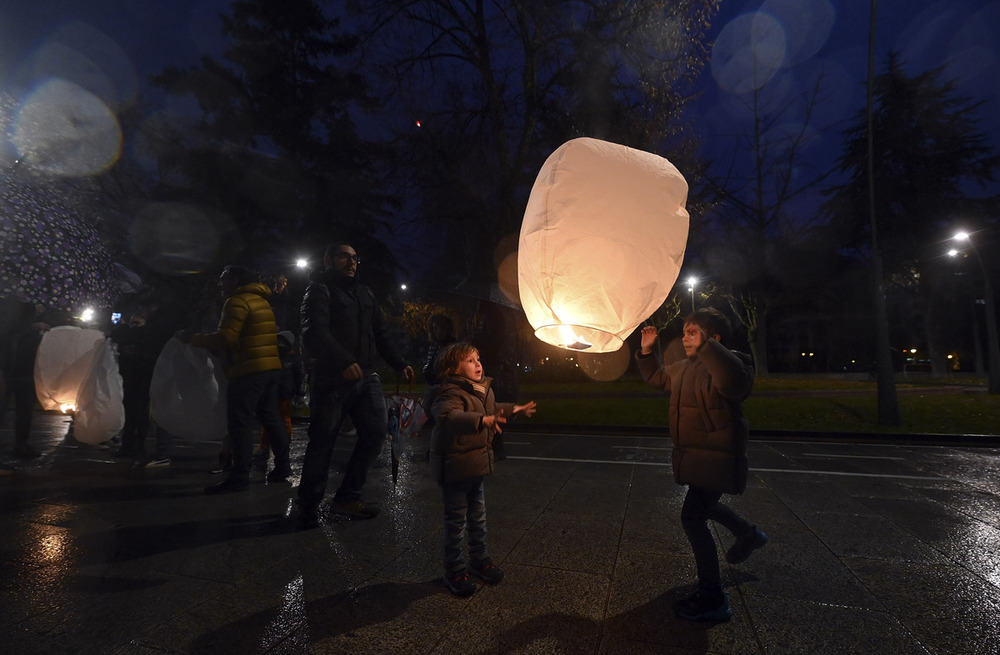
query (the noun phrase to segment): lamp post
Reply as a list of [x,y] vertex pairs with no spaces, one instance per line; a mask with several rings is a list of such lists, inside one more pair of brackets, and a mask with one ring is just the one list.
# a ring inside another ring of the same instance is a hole
[[692,308],[692,312],[694,312],[696,308],[695,301],[695,287],[698,281],[696,277],[692,276],[687,279],[689,288],[688,289],[691,295]]
[[992,286],[988,271],[970,235],[965,231],[955,233],[953,238],[957,241],[967,243],[979,266],[983,277],[984,285],[986,320],[987,326],[988,380],[988,393],[993,394],[1000,394],[1000,345],[998,345],[998,338],[995,307]]

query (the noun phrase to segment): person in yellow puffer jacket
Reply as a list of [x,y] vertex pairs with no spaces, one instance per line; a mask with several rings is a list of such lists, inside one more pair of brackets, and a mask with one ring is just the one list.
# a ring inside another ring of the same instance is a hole
[[227,411],[229,435],[232,442],[233,469],[225,481],[205,488],[207,493],[225,493],[247,489],[249,483],[255,424],[258,418],[267,432],[275,458],[274,468],[267,476],[267,482],[284,482],[292,474],[289,458],[289,440],[278,410],[276,392],[282,368],[277,346],[277,326],[268,298],[271,292],[268,286],[255,281],[252,272],[246,267],[231,265],[225,267],[219,279],[220,290],[226,298],[217,331],[209,333],[190,334],[186,331],[177,332],[177,338],[195,347],[208,348],[222,357],[228,382],[227,391]]

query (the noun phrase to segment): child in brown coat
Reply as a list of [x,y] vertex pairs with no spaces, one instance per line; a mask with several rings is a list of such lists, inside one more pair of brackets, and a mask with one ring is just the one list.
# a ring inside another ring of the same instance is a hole
[[[459,342],[445,346],[437,357],[436,367],[442,380],[425,398],[425,408],[434,421],[431,440],[430,461],[432,474],[441,486],[444,504],[445,531],[444,560],[446,586],[455,596],[469,596],[477,590],[469,572],[490,584],[500,583],[504,574],[492,561],[486,543],[486,521],[484,491],[484,477],[493,471],[494,459],[492,441],[508,418],[517,415],[532,416],[537,404],[533,401],[523,405],[496,402],[491,386],[492,380],[484,375],[477,348],[468,343]],[[470,563],[467,567],[464,546],[467,532]]]

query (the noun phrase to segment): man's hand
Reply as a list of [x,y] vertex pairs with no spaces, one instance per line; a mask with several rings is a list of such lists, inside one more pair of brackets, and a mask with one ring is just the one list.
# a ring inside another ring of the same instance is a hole
[[406,381],[410,383],[414,382],[415,374],[413,368],[410,366],[406,366],[402,371],[403,376]]
[[641,333],[641,352],[644,356],[650,354],[656,341],[658,332],[655,326],[647,326],[642,328]]
[[363,375],[363,371],[359,364],[355,362],[348,366],[342,373],[343,379],[350,381],[356,381],[362,379]]

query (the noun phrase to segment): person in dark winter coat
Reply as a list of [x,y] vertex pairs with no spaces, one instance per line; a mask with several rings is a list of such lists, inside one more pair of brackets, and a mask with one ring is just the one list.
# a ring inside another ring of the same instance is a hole
[[[145,443],[150,424],[150,389],[156,362],[164,346],[176,331],[179,320],[175,309],[162,307],[159,294],[148,288],[135,299],[135,310],[123,321],[112,329],[109,335],[119,348],[119,370],[123,383],[123,402],[125,421],[121,435],[121,447],[114,457],[141,460],[144,454]],[[156,461],[161,461],[167,456],[162,454]]]
[[670,393],[670,431],[673,443],[672,463],[675,482],[688,486],[680,519],[694,553],[699,581],[696,593],[675,603],[674,610],[679,617],[694,621],[726,621],[733,615],[727,595],[722,589],[716,545],[707,523],[709,519],[720,523],[736,536],[736,541],[725,557],[729,563],[740,563],[769,538],[755,526],[740,517],[720,500],[723,493],[740,494],[746,489],[748,470],[747,448],[748,426],[740,406],[753,389],[754,371],[749,356],[728,349],[721,343],[730,336],[729,320],[717,309],[703,308],[686,317],[682,341],[687,358],[662,366],[651,354],[657,338],[657,328],[648,325],[641,330],[641,349],[635,356],[641,375],[648,383]]
[[[535,412],[536,403],[532,401],[524,405],[496,402],[491,386],[492,380],[485,376],[476,347],[464,342],[457,342],[444,347],[436,359],[436,368],[442,380],[425,399],[425,410],[434,420],[431,442],[430,463],[432,476],[441,485],[444,503],[445,537],[444,551],[445,583],[451,593],[461,597],[471,595],[477,589],[468,572],[491,584],[500,583],[504,574],[492,561],[486,543],[486,520],[484,490],[484,477],[492,473],[494,464],[492,441],[508,418],[518,415],[529,417]],[[467,566],[464,545],[467,532],[470,564]]]
[[376,371],[380,357],[412,383],[414,372],[392,344],[382,311],[371,289],[355,280],[360,258],[352,246],[346,243],[337,243],[328,247],[324,255],[325,270],[316,275],[306,290],[301,305],[302,342],[311,359],[311,399],[308,438],[298,495],[301,512],[298,518],[300,528],[312,528],[318,525],[319,506],[325,495],[333,449],[345,419],[350,416],[357,432],[357,441],[340,485],[330,506],[335,513],[358,519],[372,519],[380,512],[377,504],[363,502],[362,492],[369,470],[376,460],[386,439],[387,415],[381,380]]

